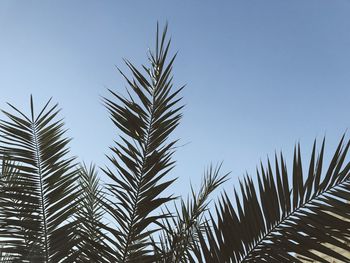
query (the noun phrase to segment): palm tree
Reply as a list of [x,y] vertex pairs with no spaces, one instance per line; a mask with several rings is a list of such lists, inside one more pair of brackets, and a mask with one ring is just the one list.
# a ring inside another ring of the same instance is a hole
[[[258,172],[256,179],[247,175],[232,193],[223,192],[213,211],[208,211],[211,193],[227,180],[228,174],[221,174],[221,165],[207,168],[199,192],[191,188],[191,193],[187,200],[163,193],[176,180],[168,177],[175,164],[173,157],[177,141],[172,138],[172,133],[178,125],[182,116],[181,93],[182,87],[174,90],[172,70],[176,54],[169,58],[171,41],[167,39],[167,25],[161,35],[157,26],[155,50],[149,53],[149,65],[137,68],[130,61],[124,60],[131,73],[131,78],[120,71],[129,86],[125,95],[110,90],[110,97],[103,100],[112,121],[120,133],[108,155],[110,166],[100,168],[78,164],[70,154],[63,121],[59,117],[58,106],[49,102],[35,115],[33,100],[31,96],[29,116],[9,103],[12,112],[3,111],[6,117],[0,124],[0,153],[1,157],[0,190],[0,262],[158,262],[301,262],[300,257],[319,262],[327,262],[316,251],[350,263],[348,258],[329,248],[329,244],[350,251],[346,242],[350,237],[350,163],[346,157],[350,144],[343,136],[327,169],[323,173],[325,141],[317,155],[315,142],[307,171],[303,170],[299,145],[295,148],[292,172],[289,176],[284,156],[275,159],[274,170],[269,161]],[[103,184],[99,182],[98,170],[105,174],[108,181]],[[169,201],[175,202],[173,209]]]

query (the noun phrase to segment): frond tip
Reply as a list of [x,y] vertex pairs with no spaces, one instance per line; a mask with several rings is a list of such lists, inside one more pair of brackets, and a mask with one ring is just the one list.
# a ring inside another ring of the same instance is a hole
[[204,258],[207,262],[302,262],[295,256],[298,255],[319,262],[328,262],[320,254],[327,255],[340,260],[342,262],[350,262],[349,259],[329,247],[331,245],[350,252],[350,248],[347,244],[350,237],[350,162],[345,160],[350,144],[349,140],[345,145],[343,136],[326,171],[323,174],[324,140],[319,155],[316,154],[316,141],[313,147],[308,170],[303,170],[301,160],[300,145],[296,147],[294,152],[293,169],[291,183],[284,157],[275,158],[275,172],[269,161],[266,168],[261,167],[257,177],[257,186],[250,177],[246,177],[240,185],[241,198],[234,190],[236,201],[234,205],[225,193],[218,205],[218,218],[212,229],[207,227],[206,236],[201,236],[201,251],[197,251],[198,259]]

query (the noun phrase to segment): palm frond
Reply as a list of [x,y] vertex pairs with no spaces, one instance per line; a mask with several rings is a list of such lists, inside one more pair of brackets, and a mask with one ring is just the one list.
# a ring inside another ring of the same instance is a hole
[[[186,202],[182,198],[180,210],[175,204],[176,213],[173,217],[167,218],[163,220],[161,225],[163,230],[159,242],[154,242],[155,252],[161,256],[159,262],[168,263],[188,262],[192,257],[191,253],[199,241],[198,235],[197,231],[204,231],[206,222],[205,215],[210,201],[209,197],[213,192],[216,189],[227,180],[228,174],[220,175],[221,164],[216,167],[211,166],[205,171],[200,189],[197,194],[191,186],[191,198],[188,198]],[[166,214],[172,214],[168,208]]]
[[324,140],[319,155],[316,154],[316,141],[313,147],[308,170],[303,170],[301,160],[300,146],[298,145],[294,152],[293,169],[291,183],[288,174],[284,157],[275,158],[275,172],[269,161],[265,169],[262,165],[257,177],[257,185],[253,182],[252,178],[247,176],[240,184],[241,198],[235,189],[234,193],[236,203],[232,203],[229,197],[225,193],[217,206],[218,218],[211,228],[207,227],[206,235],[201,236],[201,246],[197,254],[198,259],[207,262],[301,262],[296,255],[320,262],[329,262],[318,253],[330,256],[343,262],[350,262],[350,259],[332,249],[331,245],[350,252],[350,247],[346,244],[350,236],[350,164],[346,159],[350,142],[344,143],[343,136],[326,171],[323,174],[324,150]]
[[109,232],[114,238],[112,243],[115,248],[116,262],[143,262],[149,255],[149,235],[156,230],[148,229],[154,223],[162,219],[165,215],[155,215],[153,212],[162,205],[171,200],[173,196],[161,196],[161,193],[175,180],[162,180],[174,166],[172,158],[176,141],[168,141],[169,136],[177,126],[181,117],[182,106],[177,106],[180,99],[178,95],[182,88],[173,91],[172,76],[172,68],[176,54],[168,61],[170,42],[166,40],[167,26],[160,37],[157,26],[157,35],[155,52],[149,54],[150,67],[143,66],[144,73],[142,73],[128,61],[125,61],[132,74],[131,80],[123,74],[129,86],[128,97],[121,96],[110,90],[117,102],[106,98],[105,103],[111,115],[112,120],[122,133],[119,140],[114,147],[111,147],[113,154],[109,159],[113,165],[113,169],[105,168],[105,172],[112,181],[108,186],[110,202],[106,202],[105,206],[110,216],[115,221],[115,226],[109,226]]
[[15,107],[9,104],[15,113],[3,112],[7,118],[0,123],[1,143],[1,154],[9,159],[16,171],[16,178],[4,193],[13,198],[6,198],[7,213],[2,219],[6,226],[5,237],[12,234],[11,229],[21,229],[21,236],[16,236],[16,240],[6,242],[3,251],[17,255],[21,257],[21,262],[58,262],[66,258],[73,246],[72,225],[70,221],[75,209],[77,172],[74,168],[74,158],[67,156],[69,152],[68,147],[69,139],[64,137],[65,132],[62,120],[57,119],[58,105],[50,106],[50,100],[37,116],[34,111],[34,104],[31,96],[30,104],[31,114],[27,116]]
[[113,258],[108,254],[111,252],[104,241],[104,234],[102,229],[104,213],[103,206],[104,193],[97,172],[95,165],[91,164],[88,168],[84,163],[79,170],[79,191],[80,195],[79,199],[78,208],[76,214],[76,218],[78,222],[77,229],[78,234],[77,235],[79,241],[77,245],[77,249],[75,255],[75,262],[111,262],[107,260]]

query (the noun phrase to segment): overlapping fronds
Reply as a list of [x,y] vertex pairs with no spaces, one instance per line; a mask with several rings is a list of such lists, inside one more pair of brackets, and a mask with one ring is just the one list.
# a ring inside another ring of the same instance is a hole
[[21,262],[60,262],[68,256],[73,246],[73,224],[70,220],[74,213],[77,199],[76,190],[77,173],[73,162],[74,158],[67,157],[69,152],[68,147],[69,139],[64,137],[65,132],[62,120],[57,119],[58,110],[56,105],[50,107],[50,100],[37,116],[34,111],[33,98],[30,102],[31,115],[27,116],[15,107],[10,105],[14,113],[3,111],[7,118],[0,123],[1,149],[1,155],[8,159],[8,165],[12,166],[6,170],[16,171],[12,176],[7,176],[5,185],[1,190],[1,228],[0,239],[3,245],[2,250],[5,254],[14,256]]
[[193,189],[190,197],[175,208],[175,214],[165,205],[175,197],[163,193],[175,181],[167,178],[175,163],[172,158],[176,147],[176,140],[172,138],[172,133],[179,123],[182,115],[179,94],[183,87],[174,90],[172,72],[175,55],[169,58],[170,41],[167,37],[167,26],[161,35],[157,27],[156,46],[154,52],[149,53],[149,67],[145,66],[140,70],[126,59],[125,64],[131,72],[130,78],[123,74],[128,85],[126,97],[110,90],[111,98],[103,99],[111,119],[121,134],[111,148],[110,166],[103,169],[108,181],[107,185],[101,186],[95,166],[76,166],[69,152],[63,121],[58,118],[59,110],[57,104],[53,106],[48,102],[39,113],[35,114],[33,101],[31,97],[29,117],[11,104],[12,112],[3,111],[7,119],[0,121],[0,262],[48,263],[65,262],[116,262],[120,263],[143,262],[171,263],[194,262],[233,263],[272,262],[301,262],[301,258],[322,263],[328,263],[323,255],[330,256],[343,262],[350,262],[348,258],[338,252],[334,247],[350,252],[350,163],[347,157],[350,142],[342,138],[328,166],[324,168],[324,140],[318,154],[315,141],[307,170],[303,169],[299,144],[294,150],[292,173],[288,174],[285,159],[282,155],[258,170],[257,179],[246,176],[232,195],[224,193],[216,206],[216,216],[209,212],[205,217],[211,193],[227,179],[227,174],[220,176],[220,166],[208,168],[198,194]]
[[125,61],[132,74],[132,78],[128,78],[122,73],[128,84],[128,97],[124,97],[110,90],[116,101],[105,98],[105,103],[110,113],[113,123],[118,127],[122,134],[114,147],[110,147],[114,154],[108,157],[114,168],[106,168],[105,172],[112,181],[108,186],[108,200],[105,204],[110,217],[114,220],[114,225],[109,224],[108,229],[113,237],[110,241],[115,249],[115,261],[120,262],[145,262],[147,257],[151,261],[148,245],[150,244],[149,235],[155,230],[150,226],[166,216],[152,213],[162,205],[171,200],[172,196],[161,196],[162,192],[174,181],[163,178],[175,166],[172,157],[176,141],[168,141],[169,136],[178,124],[181,117],[180,111],[183,106],[178,106],[180,99],[178,95],[182,88],[173,91],[172,76],[172,67],[176,55],[168,60],[170,41],[166,40],[166,27],[161,37],[157,28],[156,50],[149,54],[150,67],[142,66],[144,73],[142,73],[128,61]]
[[[155,253],[159,254],[161,259],[157,262],[168,263],[173,263],[188,262],[193,258],[191,254],[193,251],[195,246],[198,246],[199,239],[197,231],[205,231],[205,224],[207,221],[205,218],[205,212],[207,211],[210,200],[209,198],[212,193],[216,189],[227,180],[228,174],[220,175],[220,171],[221,165],[215,167],[211,166],[205,171],[199,192],[197,194],[191,186],[191,197],[185,201],[181,198],[181,206],[179,210],[176,205],[176,214],[172,217],[162,220],[162,226],[163,232],[158,242],[154,242]],[[172,214],[168,208],[166,214]]]
[[313,148],[308,170],[303,170],[301,161],[300,146],[295,148],[292,175],[288,175],[285,161],[282,154],[279,161],[275,157],[275,171],[269,161],[265,169],[262,165],[257,177],[258,183],[254,184],[251,177],[246,177],[240,185],[241,198],[236,190],[234,193],[236,202],[232,203],[226,193],[217,206],[218,218],[211,228],[207,228],[206,235],[201,237],[201,251],[197,253],[199,261],[212,262],[300,262],[295,255],[302,256],[318,262],[327,262],[318,252],[330,256],[343,262],[350,262],[350,259],[336,252],[330,245],[341,248],[346,251],[350,251],[347,242],[350,236],[350,164],[346,157],[349,148],[350,142],[344,143],[343,136],[327,169],[323,169],[324,155],[324,140],[319,155],[316,154],[316,141]]

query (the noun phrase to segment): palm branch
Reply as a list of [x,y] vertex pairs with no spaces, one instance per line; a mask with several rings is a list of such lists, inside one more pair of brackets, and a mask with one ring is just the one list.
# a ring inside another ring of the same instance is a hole
[[76,218],[78,222],[77,229],[77,237],[79,241],[77,245],[75,256],[75,262],[108,262],[112,258],[110,254],[111,252],[104,241],[104,235],[102,227],[103,223],[104,211],[102,206],[104,197],[103,189],[98,176],[96,167],[93,164],[87,167],[84,163],[79,169],[79,186],[80,200],[76,214]]
[[290,182],[284,158],[281,153],[280,162],[275,156],[275,172],[269,161],[265,169],[262,165],[257,177],[258,184],[254,184],[253,179],[247,176],[240,185],[241,198],[238,191],[234,191],[236,202],[232,202],[226,192],[217,206],[218,217],[216,221],[211,228],[207,227],[206,235],[201,235],[201,245],[196,254],[199,261],[214,262],[301,262],[296,255],[320,262],[328,262],[315,251],[338,259],[342,262],[350,262],[348,258],[332,249],[330,245],[350,251],[350,247],[346,243],[350,236],[350,207],[349,203],[350,195],[350,163],[345,159],[350,145],[350,141],[345,144],[343,136],[326,171],[323,174],[324,150],[324,140],[319,155],[316,154],[316,141],[314,144],[307,172],[302,169],[300,146],[296,147],[294,153],[292,177]]
[[180,99],[178,95],[182,88],[173,91],[172,76],[172,67],[176,55],[168,60],[170,41],[166,40],[167,26],[160,37],[157,25],[156,47],[154,52],[149,53],[150,67],[141,66],[146,73],[142,73],[128,61],[125,61],[132,74],[131,80],[121,72],[129,85],[128,97],[124,97],[112,91],[110,91],[116,101],[105,98],[105,103],[110,113],[112,121],[122,133],[118,142],[111,149],[114,154],[108,157],[114,167],[103,169],[112,182],[107,185],[108,193],[107,197],[111,202],[105,202],[106,209],[114,225],[109,224],[107,228],[112,238],[109,240],[115,251],[115,261],[120,262],[141,262],[151,260],[149,250],[150,241],[149,236],[156,230],[151,226],[166,216],[162,214],[157,215],[153,212],[167,202],[173,199],[172,196],[163,196],[162,193],[174,180],[163,179],[175,165],[172,157],[176,140],[168,141],[169,136],[179,123],[182,106],[177,106]]
[[[201,186],[197,194],[191,186],[191,198],[188,198],[186,202],[182,198],[180,209],[175,205],[176,212],[174,216],[163,220],[161,224],[163,230],[158,242],[154,242],[155,253],[160,255],[160,259],[159,262],[166,263],[171,263],[188,262],[192,257],[192,253],[195,245],[198,245],[199,240],[197,231],[204,231],[206,222],[205,215],[210,201],[209,198],[214,191],[216,189],[227,180],[228,174],[220,175],[221,164],[216,167],[210,166],[204,173]],[[171,214],[170,210],[167,207],[166,214]]]
[[67,156],[69,152],[68,146],[69,140],[64,137],[65,131],[63,127],[63,120],[57,119],[58,105],[50,106],[50,100],[36,116],[33,101],[31,96],[30,105],[31,113],[29,117],[9,103],[14,113],[3,111],[8,120],[2,120],[0,125],[1,141],[1,154],[10,160],[13,167],[16,171],[16,175],[7,183],[8,187],[2,192],[3,210],[1,221],[4,222],[5,231],[1,232],[0,238],[5,240],[3,248],[3,252],[15,255],[22,262],[57,262],[64,261],[74,245],[73,230],[74,225],[70,220],[74,212],[77,198],[76,189],[77,172],[74,168],[74,158]]

